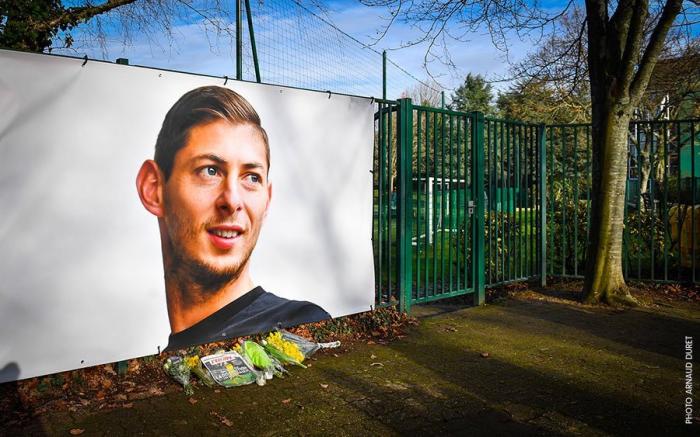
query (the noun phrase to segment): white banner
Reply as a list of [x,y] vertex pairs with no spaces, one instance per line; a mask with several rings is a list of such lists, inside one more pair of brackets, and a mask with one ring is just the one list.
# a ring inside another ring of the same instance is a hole
[[[176,348],[331,316],[335,317],[370,309],[374,301],[374,272],[371,240],[372,194],[373,104],[369,99],[249,83],[101,62],[0,50],[0,382],[19,379],[158,353],[167,347]],[[152,161],[159,133],[165,159]]]

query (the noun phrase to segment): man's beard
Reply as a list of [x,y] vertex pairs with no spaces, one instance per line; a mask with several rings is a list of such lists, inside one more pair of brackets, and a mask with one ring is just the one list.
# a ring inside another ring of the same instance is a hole
[[185,225],[179,216],[171,222],[172,228],[168,229],[169,237],[167,243],[169,256],[165,256],[166,263],[165,268],[166,282],[173,281],[177,284],[182,299],[186,302],[193,304],[205,301],[230,283],[238,279],[248,262],[254,246],[247,248],[240,261],[222,268],[217,268],[190,255],[186,250],[182,242],[187,240],[195,241],[199,233],[206,230],[212,223],[207,222],[198,229]]

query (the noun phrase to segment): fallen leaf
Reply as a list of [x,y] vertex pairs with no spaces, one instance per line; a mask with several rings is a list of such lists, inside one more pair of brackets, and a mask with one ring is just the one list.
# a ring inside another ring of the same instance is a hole
[[377,362],[373,362],[375,363],[371,363],[370,366],[384,367],[383,363]]
[[83,429],[74,428],[69,431],[71,435],[80,435],[84,433],[86,431]]
[[371,341],[367,341],[368,346],[369,345],[373,345],[376,344],[374,341],[370,340]]
[[327,384],[323,384],[321,383],[320,385],[322,388],[326,389],[330,386]]
[[220,391],[221,390],[218,389],[214,390],[214,393],[220,393]]
[[489,357],[489,353],[487,352],[483,352],[479,355],[483,358],[487,358]]
[[131,403],[127,403],[123,404],[123,408],[127,408],[128,409],[133,407],[133,402],[129,402]]
[[370,356],[370,359],[374,359],[378,357],[377,356],[373,354]]
[[128,372],[133,373],[138,373],[140,366],[139,360],[133,359],[135,360],[130,360],[128,363]]
[[285,399],[281,401],[284,404],[288,404],[291,400],[291,398],[287,398],[289,399]]
[[229,427],[233,426],[233,422],[226,417],[214,411],[213,410],[210,414],[218,418],[222,424],[223,424],[228,427]]
[[188,400],[190,404],[194,405],[195,404],[199,401],[193,398],[189,398]]
[[156,396],[164,395],[164,393],[160,388],[156,387],[152,387],[149,391],[148,390],[149,394]]

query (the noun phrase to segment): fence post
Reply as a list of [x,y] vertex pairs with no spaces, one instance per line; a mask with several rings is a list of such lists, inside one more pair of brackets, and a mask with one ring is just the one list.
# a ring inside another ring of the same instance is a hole
[[406,312],[410,311],[412,296],[412,194],[412,157],[413,135],[413,106],[410,98],[399,99],[399,125],[398,129],[399,134],[398,161],[398,211],[399,217],[397,233],[398,234],[399,250],[400,310]]
[[242,27],[241,0],[236,0],[236,80],[242,80]]
[[484,184],[484,114],[480,112],[471,112],[471,118],[472,122],[471,131],[472,172],[471,177],[472,193],[472,197],[475,201],[474,215],[472,219],[472,261],[474,288],[474,305],[483,305],[485,301],[485,279],[484,226],[484,206],[485,208]]
[[539,200],[540,204],[539,225],[539,268],[539,285],[544,288],[547,284],[547,200],[546,196],[547,184],[546,145],[546,125],[540,124],[538,131],[538,143],[539,175]]

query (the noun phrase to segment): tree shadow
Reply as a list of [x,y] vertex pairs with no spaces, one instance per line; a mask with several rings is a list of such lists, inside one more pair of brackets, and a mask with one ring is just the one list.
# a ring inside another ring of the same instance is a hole
[[[319,371],[344,390],[345,394],[340,396],[357,411],[373,421],[377,421],[401,435],[409,433],[436,435],[440,434],[483,435],[522,435],[526,436],[543,435],[561,435],[532,424],[522,423],[515,420],[505,411],[490,407],[476,396],[454,389],[439,397],[420,386],[412,384],[403,384],[392,387],[391,383],[384,385],[370,381],[358,374],[353,374],[330,368],[326,368]],[[396,378],[396,375],[385,375],[390,378]]]
[[514,304],[507,307],[507,311],[523,317],[538,319],[580,330],[600,338],[638,349],[657,354],[661,354],[681,360],[685,336],[700,332],[700,321],[696,321],[654,312],[643,308],[634,308],[619,310],[605,308],[587,307],[576,307],[563,303],[538,301],[530,303],[539,307],[537,311],[532,311],[531,306]]
[[[521,367],[493,358],[480,358],[478,351],[468,350],[452,344],[445,344],[444,336],[439,333],[427,332],[420,336],[418,344],[402,342],[387,346],[417,365],[426,368],[465,391],[472,397],[482,400],[493,412],[511,405],[515,409],[523,406],[538,413],[524,424],[531,430],[537,430],[539,426],[545,425],[548,432],[558,429],[571,433],[573,428],[577,428],[577,432],[587,432],[581,426],[593,427],[593,431],[624,435],[636,434],[643,435],[681,435],[690,434],[690,429],[683,424],[680,400],[677,415],[666,414],[649,404],[645,404],[633,396],[617,396],[596,391],[595,386],[586,386],[558,375]],[[481,414],[468,418],[481,426],[483,431],[492,426],[491,422],[481,420]],[[348,386],[365,388],[360,381],[348,380]],[[614,387],[617,381],[601,381]]]

